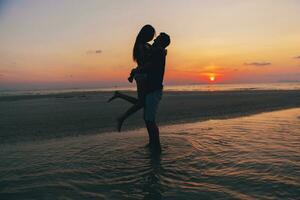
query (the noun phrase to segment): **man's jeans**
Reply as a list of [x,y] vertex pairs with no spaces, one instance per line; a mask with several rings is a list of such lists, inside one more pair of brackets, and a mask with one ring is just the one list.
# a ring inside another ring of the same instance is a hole
[[159,89],[147,94],[145,98],[144,116],[144,120],[147,121],[151,121],[155,122],[157,110],[158,110],[158,106],[160,101],[162,97],[162,89]]

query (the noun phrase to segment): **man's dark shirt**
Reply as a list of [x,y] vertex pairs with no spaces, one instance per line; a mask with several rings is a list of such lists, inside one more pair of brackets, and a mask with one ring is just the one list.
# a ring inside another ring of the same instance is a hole
[[156,48],[158,49],[153,49],[153,51],[150,59],[151,65],[147,70],[146,75],[147,73],[147,93],[153,92],[153,91],[162,89],[163,87],[163,81],[165,68],[166,54],[166,50],[164,49]]

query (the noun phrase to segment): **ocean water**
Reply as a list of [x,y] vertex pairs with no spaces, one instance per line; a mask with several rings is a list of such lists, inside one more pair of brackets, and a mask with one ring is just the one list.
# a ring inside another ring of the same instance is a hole
[[300,108],[285,110],[232,119],[214,120],[161,127],[162,155],[152,154],[146,146],[147,140],[145,129],[120,133],[110,133],[31,142],[0,145],[0,199],[114,199],[119,200],[126,199],[163,200],[190,199],[299,199],[300,191]]
[[[300,82],[292,82],[290,83],[263,83],[241,84],[200,84],[178,85],[170,85],[166,84],[164,88],[165,91],[233,91],[256,90],[300,90]],[[47,89],[25,90],[0,90],[0,96],[29,95],[39,95],[58,94],[76,92],[94,92],[109,91],[113,91],[118,90],[123,91],[125,90],[132,91],[136,90],[135,84],[131,84],[130,86],[120,86],[100,88],[80,88],[58,89]]]

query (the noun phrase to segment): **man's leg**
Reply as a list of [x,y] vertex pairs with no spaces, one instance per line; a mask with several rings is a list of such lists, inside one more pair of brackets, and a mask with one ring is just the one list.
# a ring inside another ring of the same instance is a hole
[[149,121],[145,120],[145,124],[147,129],[149,140],[149,145],[152,145],[153,143],[153,129],[151,125],[151,121]]
[[161,151],[159,135],[159,130],[155,122],[156,114],[160,100],[161,100],[162,91],[160,90],[156,90],[158,91],[155,91],[146,95],[145,104],[144,114],[144,118],[146,125],[149,137],[149,142],[150,146],[155,148],[155,150]]
[[155,122],[156,121],[149,121],[145,120],[146,125],[149,137],[149,144],[150,146],[155,148],[155,150],[157,150],[161,151],[161,148],[159,134],[159,130]]

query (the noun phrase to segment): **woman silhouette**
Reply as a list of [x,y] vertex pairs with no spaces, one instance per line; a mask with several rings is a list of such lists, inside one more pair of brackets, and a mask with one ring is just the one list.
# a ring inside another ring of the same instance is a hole
[[151,46],[148,42],[152,41],[155,35],[155,29],[150,25],[144,25],[139,32],[136,38],[133,50],[133,59],[138,65],[136,69],[133,69],[128,79],[131,83],[134,78],[136,82],[138,98],[133,97],[122,93],[116,90],[114,94],[108,101],[109,102],[117,98],[123,99],[133,104],[133,106],[128,109],[123,115],[118,118],[118,124],[117,128],[120,132],[122,125],[126,118],[127,118],[134,113],[143,107],[145,102],[146,88],[146,74],[138,73],[134,73],[140,68],[142,68],[149,62]]

